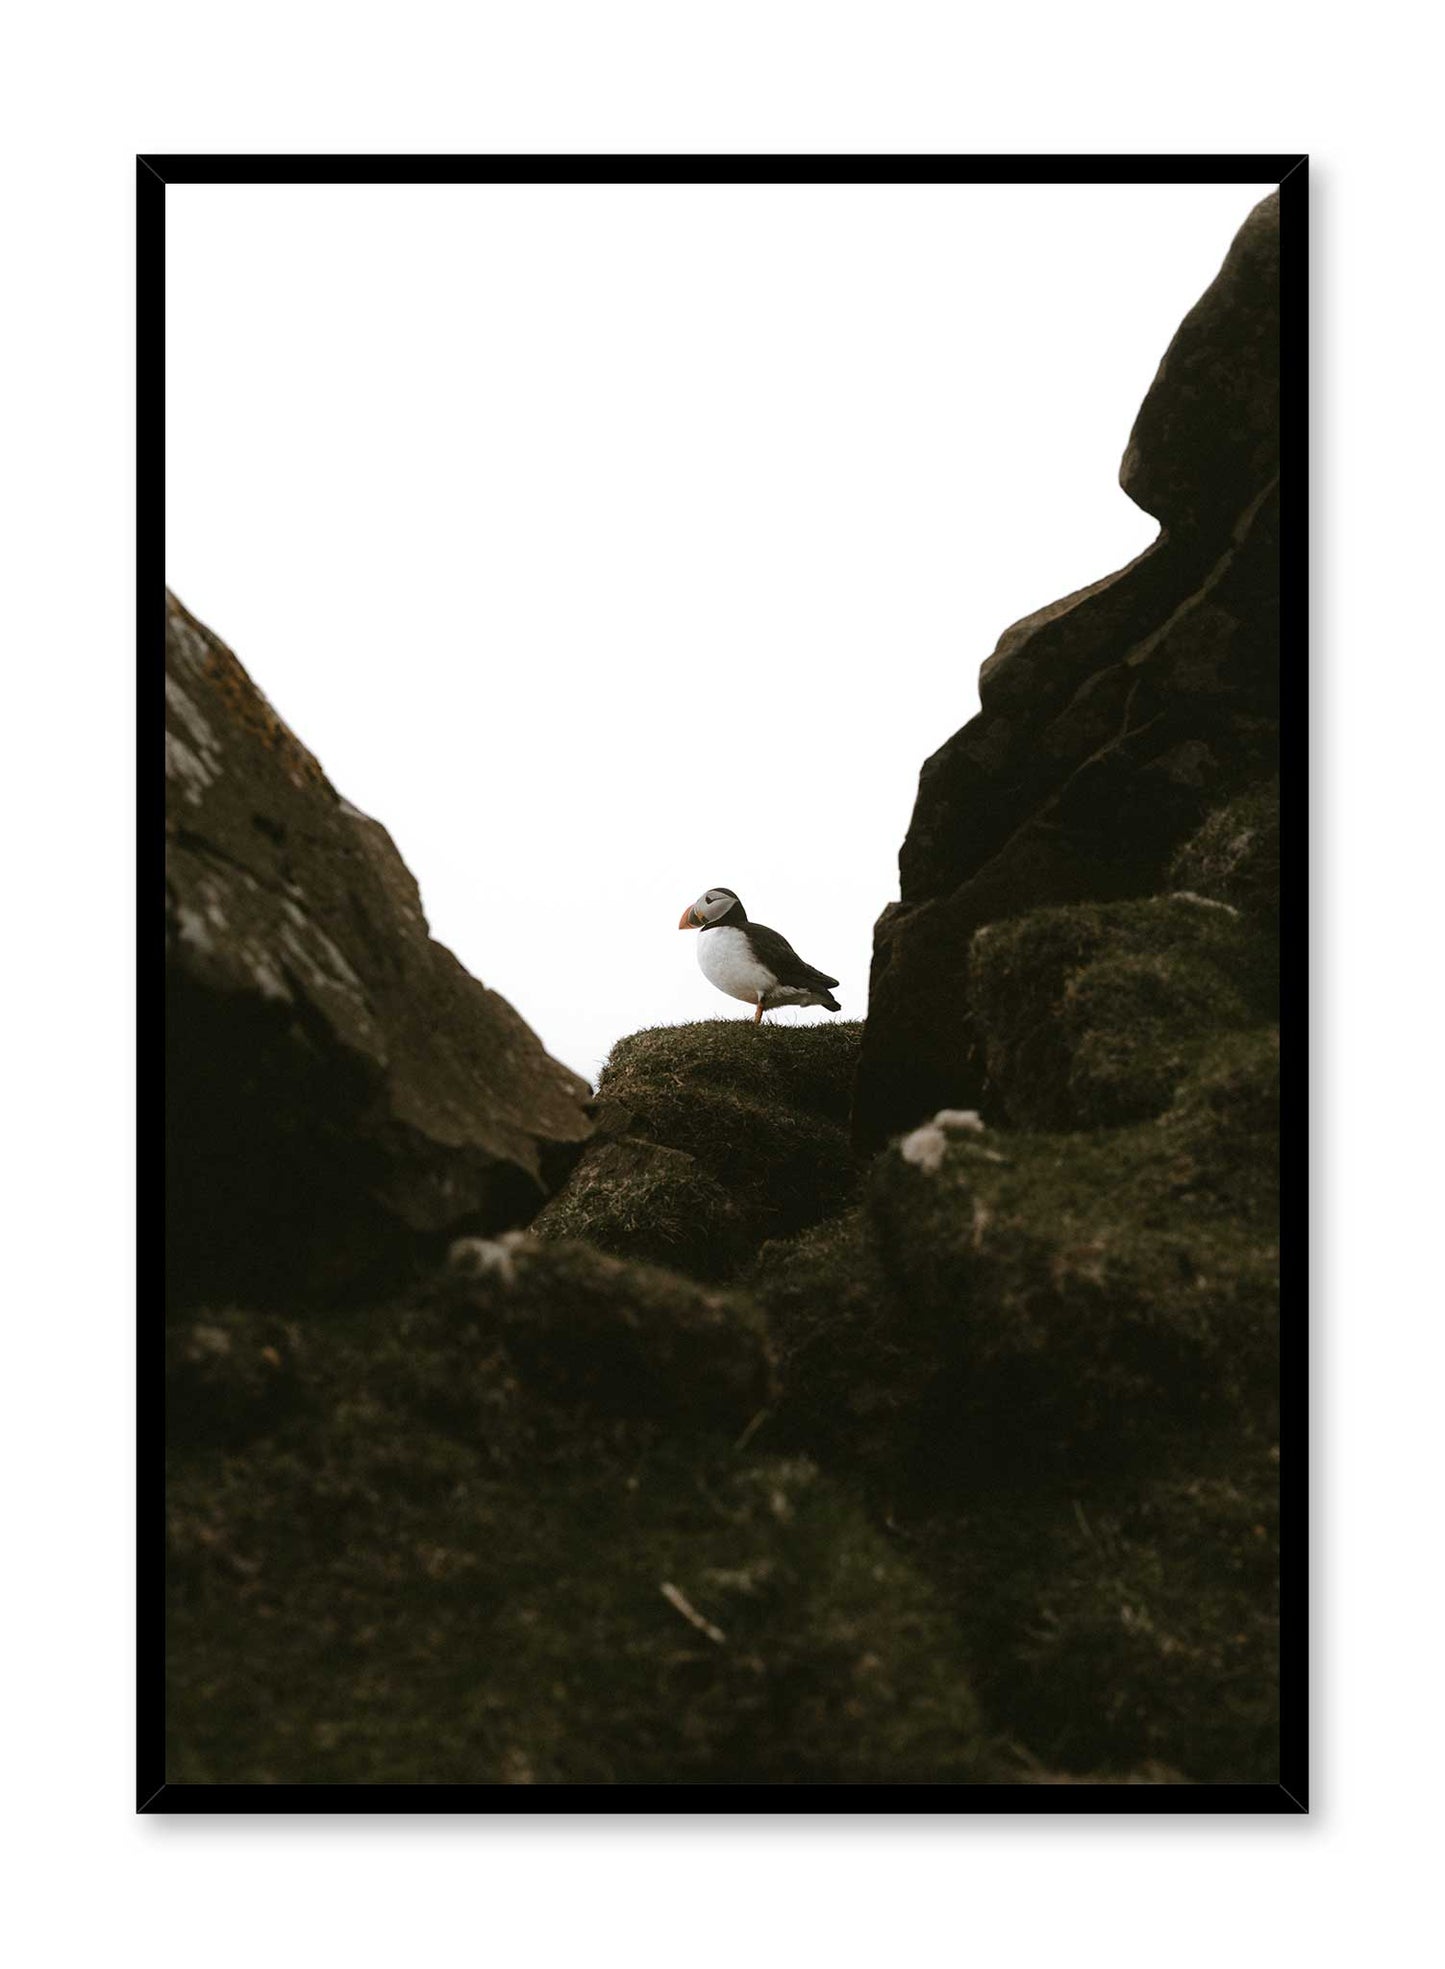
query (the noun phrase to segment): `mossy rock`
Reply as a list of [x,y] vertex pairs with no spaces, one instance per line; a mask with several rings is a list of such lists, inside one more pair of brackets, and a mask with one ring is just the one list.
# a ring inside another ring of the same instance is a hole
[[1262,1438],[1226,1437],[1193,1466],[1186,1457],[1160,1475],[1124,1484],[982,1492],[969,1508],[912,1527],[910,1550],[942,1590],[964,1626],[976,1684],[992,1723],[1046,1767],[1122,1782],[1142,1764],[1155,1763],[1192,1782],[1272,1783],[1278,1776],[1278,1450]]
[[1003,1119],[1019,1127],[1049,1130],[1119,1126],[1162,1113],[1219,1033],[1247,1028],[1274,1014],[1275,959],[1266,943],[1226,904],[1190,897],[1051,908],[988,926],[976,933],[971,950],[970,999],[983,1043],[990,1092]]
[[745,1295],[710,1289],[658,1267],[617,1259],[578,1241],[550,1242],[514,1232],[501,1240],[464,1240],[454,1249],[452,1270],[434,1289],[439,1304],[457,1321],[476,1328],[484,1385],[518,1388],[525,1403],[542,1401],[597,1415],[738,1432],[767,1404],[773,1389],[772,1349],[766,1323],[758,1307]]
[[754,1025],[748,1019],[719,1019],[639,1030],[616,1043],[599,1077],[598,1096],[631,1107],[635,1089],[692,1091],[709,1087],[759,1105],[792,1108],[846,1127],[863,1027],[860,1021],[831,1021],[825,1025]]
[[1223,1425],[1270,1429],[1276,1421],[1278,1324],[1277,1031],[1265,1029],[1215,1039],[1164,1117],[1128,1129],[1059,1136],[983,1129],[975,1116],[945,1114],[890,1148],[871,1169],[862,1206],[794,1238],[766,1244],[744,1280],[769,1315],[782,1385],[765,1440],[838,1459],[893,1496],[948,1494],[980,1477],[1051,1468],[1062,1476],[1147,1463],[1171,1445]]
[[1250,789],[1212,814],[1177,853],[1170,870],[1171,886],[1229,904],[1273,933],[1278,930],[1280,904],[1279,787],[1277,779]]
[[744,1301],[579,1248],[507,1239],[469,1250],[473,1275],[454,1274],[423,1301],[308,1329],[305,1407],[241,1448],[185,1442],[174,1448],[170,1473],[169,1780],[198,1783],[796,1783],[969,1781],[992,1769],[953,1621],[909,1562],[811,1462],[735,1448],[734,1428],[762,1387],[769,1356],[760,1324]]
[[950,1137],[938,1163],[909,1160],[909,1141],[880,1159],[868,1191],[870,1221],[882,1264],[916,1341],[938,1364],[922,1481],[941,1483],[952,1473],[1026,1466],[1075,1471],[1125,1463],[1226,1419],[1247,1416],[1268,1428],[1277,1400],[1278,1240],[1272,1221],[1242,1224],[1229,1200],[1212,1194],[1206,1165],[1196,1159],[1189,1116],[1164,1124],[1092,1137]]
[[587,1149],[565,1185],[530,1226],[532,1233],[544,1239],[584,1239],[603,1252],[670,1266],[702,1278],[725,1278],[739,1267],[752,1242],[749,1221],[719,1182],[703,1170],[695,1156],[630,1136]]
[[1279,1209],[1280,1028],[1266,1027],[1217,1039],[1205,1054],[1192,1078],[1180,1089],[1169,1115],[1162,1120],[1161,1131],[1171,1158],[1169,1176],[1174,1192],[1192,1204],[1203,1197],[1214,1210],[1233,1211],[1241,1223],[1275,1231]]
[[664,1262],[697,1278],[726,1280],[766,1238],[786,1235],[845,1208],[857,1189],[858,1169],[844,1128],[860,1027],[758,1027],[738,1019],[643,1030],[619,1042],[600,1077],[596,1108],[613,1137],[590,1149],[538,1222],[541,1235],[582,1236],[614,1254]]
[[809,1463],[755,1460],[733,1465],[665,1453],[551,1481],[488,1479],[473,1454],[452,1441],[395,1439],[379,1445],[316,1443],[307,1457],[261,1448],[222,1469],[189,1468],[173,1478],[171,1518],[176,1588],[168,1627],[174,1783],[946,1783],[984,1776],[986,1749],[953,1624],[928,1586]]
[[[778,1346],[781,1393],[758,1443],[815,1443],[836,1462],[854,1465],[904,1551],[946,1597],[967,1637],[969,1671],[990,1726],[1016,1748],[1015,1782],[1272,1782],[1278,1765],[1277,1464],[1269,1435],[1238,1414],[1270,1411],[1268,1356],[1242,1405],[1223,1399],[1156,1429],[1136,1356],[1121,1373],[1109,1357],[1118,1335],[1095,1332],[1104,1359],[1062,1346],[1059,1358],[974,1364],[960,1333],[887,1279],[859,1214],[766,1250],[750,1282],[768,1308]],[[1105,1387],[1145,1401],[1144,1414],[1102,1398]],[[1045,1352],[1058,1342],[1057,1326],[1043,1336]]]
[[746,1280],[773,1325],[781,1388],[757,1444],[812,1449],[860,1476],[877,1515],[948,1600],[967,1636],[969,1669],[990,1725],[1014,1746],[1014,1782],[1273,1782],[1278,1768],[1277,1562],[1278,1034],[1270,1027],[1214,1036],[1162,1117],[1130,1128],[1062,1136],[983,1129],[974,1115],[944,1114],[891,1147],[872,1168],[862,1209],[764,1250]]
[[741,1281],[764,1307],[777,1354],[779,1389],[764,1433],[767,1444],[799,1448],[867,1476],[890,1471],[900,1461],[938,1367],[937,1355],[920,1345],[903,1308],[899,1307],[860,1207],[789,1239],[768,1242]]

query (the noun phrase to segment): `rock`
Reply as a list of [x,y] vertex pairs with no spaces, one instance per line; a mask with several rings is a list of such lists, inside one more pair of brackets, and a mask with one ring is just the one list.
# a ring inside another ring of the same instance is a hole
[[750,1241],[746,1219],[724,1188],[703,1170],[695,1156],[644,1140],[626,1137],[588,1147],[566,1184],[534,1221],[532,1230],[542,1238],[585,1239],[601,1251],[673,1267],[706,1279],[731,1276],[748,1252]]
[[[1064,1134],[978,1125],[979,1117],[942,1110],[875,1159],[859,1209],[764,1249],[742,1282],[768,1316],[780,1389],[755,1440],[760,1451],[817,1456],[829,1470],[852,1473],[879,1520],[952,1610],[964,1634],[964,1660],[990,1727],[1020,1749],[1028,1782],[1273,1782],[1278,1772],[1278,1042],[1275,1028],[1256,1025],[1202,1039],[1163,1113],[1132,1125]],[[1023,917],[1017,949],[1055,979],[1043,1002],[1056,1005],[1060,950],[1087,951],[1102,927],[1152,939],[1191,920],[1221,927],[1184,951],[1205,966],[1245,933],[1232,914],[1171,900]],[[1014,988],[1025,997],[1036,984],[1026,963]]]
[[738,1433],[772,1397],[772,1351],[766,1325],[754,1304],[741,1295],[706,1289],[661,1268],[618,1260],[578,1241],[555,1242],[512,1232],[465,1274],[455,1263],[440,1291],[455,1315],[476,1321],[488,1361],[486,1373],[514,1381],[527,1395],[601,1415],[662,1419]]
[[1208,1453],[1177,1459],[1166,1472],[1125,1483],[1077,1484],[1064,1493],[1048,1489],[981,1492],[963,1507],[912,1525],[912,1554],[966,1631],[966,1656],[991,1722],[1050,1767],[1120,1782],[1145,1762],[1158,1762],[1192,1783],[1275,1783],[1279,1772],[1278,1450],[1272,1442],[1230,1440]]
[[861,1474],[889,1498],[911,1463],[922,1417],[941,1375],[938,1348],[921,1342],[908,1307],[900,1303],[863,1209],[857,1208],[793,1238],[765,1243],[743,1284],[765,1309],[777,1357],[780,1389],[765,1435],[768,1444],[818,1457],[827,1468]]
[[1279,822],[1279,782],[1272,781],[1213,811],[1196,834],[1181,847],[1172,864],[1169,877],[1178,889],[1228,904],[1252,920],[1273,938],[1278,936],[1280,905]]
[[835,1020],[813,1026],[754,1025],[742,1019],[718,1019],[640,1030],[616,1042],[600,1076],[598,1098],[631,1107],[635,1089],[713,1090],[766,1107],[781,1107],[846,1126],[851,1109],[852,1087],[863,1029],[860,1021]]
[[978,1105],[986,1069],[976,1026],[967,1009],[971,939],[981,926],[1043,906],[1149,895],[1162,887],[1175,854],[1212,811],[1276,773],[1278,756],[1278,201],[1271,196],[1247,220],[1215,282],[1179,330],[1136,422],[1122,473],[1127,492],[1165,524],[1159,540],[1129,566],[1026,618],[1006,632],[980,674],[980,713],[925,763],[900,865],[901,898],[879,918],[854,1114],[855,1141],[868,1149],[940,1107]]
[[960,1658],[958,1626],[910,1561],[811,1460],[739,1450],[736,1429],[769,1365],[758,1315],[735,1295],[708,1294],[675,1276],[524,1238],[487,1241],[511,1263],[445,1275],[425,1297],[314,1324],[306,1334],[307,1407],[296,1423],[236,1448],[190,1441],[174,1452],[169,1490],[169,1779],[195,1783],[951,1783],[991,1776],[991,1753]]
[[983,1052],[988,1100],[1014,1126],[1044,1130],[1118,1126],[1162,1113],[1221,1033],[1251,1027],[1277,1016],[1274,946],[1249,932],[1233,910],[1191,895],[1039,911],[978,930],[970,952],[970,1006]]
[[589,1135],[586,1085],[549,1056],[518,1014],[429,937],[417,887],[383,828],[344,801],[227,649],[173,598],[167,598],[167,1143],[169,1288],[177,1304],[380,1290],[406,1273],[417,1251],[438,1248],[450,1235],[526,1221]]
[[1241,227],[1219,274],[1177,330],[1137,417],[1120,470],[1120,483],[1130,498],[1174,534],[1211,532],[1226,526],[1279,471],[1279,196],[1276,191],[1260,202]]
[[1097,1134],[1067,1136],[936,1127],[940,1153],[910,1153],[910,1136],[879,1157],[867,1180],[864,1208],[793,1240],[766,1245],[744,1283],[769,1315],[782,1388],[765,1441],[852,1468],[894,1501],[954,1498],[977,1484],[1091,1478],[1148,1467],[1225,1429],[1260,1436],[1278,1428],[1277,1036],[1253,1030],[1215,1041],[1159,1119]]
[[893,1328],[898,1341],[934,1363],[936,1377],[917,1415],[917,1484],[936,1493],[986,1473],[1103,1471],[1162,1454],[1219,1426],[1276,1427],[1279,1257],[1276,1226],[1267,1212],[1248,1225],[1218,1204],[1199,1180],[1189,1117],[1182,1112],[1170,1122],[1094,1137],[1012,1136],[1003,1151],[986,1151],[971,1138],[954,1136],[941,1169],[915,1168],[897,1151],[881,1157],[869,1188],[869,1220],[881,1264],[902,1315]]
[[615,1254],[667,1263],[700,1279],[724,1279],[733,1275],[764,1239],[788,1234],[843,1209],[854,1193],[858,1172],[845,1129],[861,1027],[855,1022],[816,1027],[755,1027],[744,1021],[723,1019],[639,1031],[618,1042],[600,1075],[595,1111],[626,1127],[626,1136],[592,1145],[536,1225],[543,1236],[580,1236]]

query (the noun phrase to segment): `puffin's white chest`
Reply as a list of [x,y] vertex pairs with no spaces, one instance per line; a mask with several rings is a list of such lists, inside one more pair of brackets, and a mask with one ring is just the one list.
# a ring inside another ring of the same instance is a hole
[[702,930],[698,937],[698,961],[704,974],[721,992],[755,1004],[760,994],[776,984],[773,974],[757,960],[745,932],[739,928],[724,926]]

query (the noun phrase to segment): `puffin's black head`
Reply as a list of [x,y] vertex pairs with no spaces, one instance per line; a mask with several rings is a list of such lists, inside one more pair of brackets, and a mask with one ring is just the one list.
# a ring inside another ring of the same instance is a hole
[[708,890],[683,912],[678,927],[684,929],[715,927],[722,924],[739,925],[747,921],[746,913],[735,892],[725,887],[715,887]]

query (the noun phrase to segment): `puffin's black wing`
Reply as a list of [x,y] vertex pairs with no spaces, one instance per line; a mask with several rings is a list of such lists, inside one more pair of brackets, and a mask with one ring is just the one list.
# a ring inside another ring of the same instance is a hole
[[803,988],[822,988],[835,986],[839,981],[804,962],[785,938],[775,931],[750,920],[746,923],[746,933],[759,960],[772,971],[779,984]]

